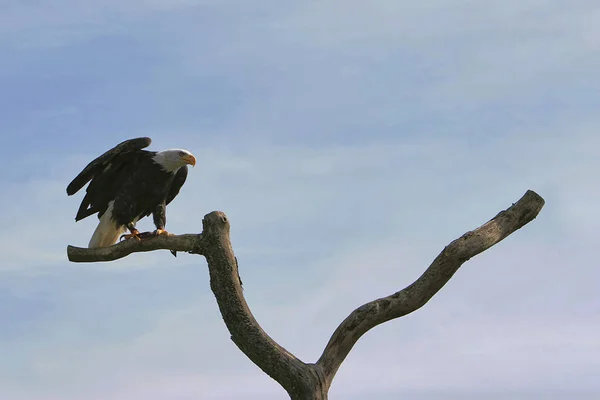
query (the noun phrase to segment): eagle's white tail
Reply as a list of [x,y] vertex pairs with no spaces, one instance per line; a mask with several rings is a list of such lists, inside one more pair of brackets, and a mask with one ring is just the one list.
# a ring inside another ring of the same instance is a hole
[[126,230],[126,228],[117,226],[115,222],[112,219],[113,202],[111,200],[106,211],[99,220],[99,223],[93,234],[88,246],[90,248],[107,247],[113,245]]

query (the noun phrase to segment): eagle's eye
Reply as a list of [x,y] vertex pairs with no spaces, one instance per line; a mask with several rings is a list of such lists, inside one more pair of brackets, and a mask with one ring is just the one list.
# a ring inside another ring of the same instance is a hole
[[181,157],[183,157],[186,153],[183,151],[179,151],[178,155]]

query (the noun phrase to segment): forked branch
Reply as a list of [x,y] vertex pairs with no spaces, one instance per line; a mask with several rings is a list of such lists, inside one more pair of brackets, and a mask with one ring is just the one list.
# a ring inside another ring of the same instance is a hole
[[204,255],[208,263],[210,276],[210,285],[225,323],[231,334],[232,341],[260,368],[283,386],[293,399],[326,399],[326,392],[320,397],[313,397],[314,388],[322,380],[317,369],[304,363],[277,343],[265,333],[252,314],[244,298],[236,260],[230,241],[230,224],[224,213],[215,210],[203,218],[203,234],[191,234],[151,237],[138,241],[131,239],[106,248],[93,249],[68,246],[67,253],[70,261],[78,262],[110,261],[124,257],[132,253],[166,249]]
[[229,237],[230,225],[224,213],[216,211],[204,216],[202,234],[191,234],[163,237],[153,237],[139,241],[131,240],[103,249],[90,249],[67,246],[68,260],[75,262],[87,262],[116,260],[132,253],[166,249],[205,255],[208,262],[211,288],[216,298],[221,314],[235,344],[262,370],[282,385],[293,399],[324,400],[337,370],[359,338],[370,329],[382,323],[408,314],[422,307],[444,286],[464,262],[494,245],[536,218],[545,201],[533,191],[527,191],[519,201],[477,229],[468,232],[445,247],[428,268],[416,281],[402,290],[389,296],[372,301],[354,310],[337,328],[316,364],[306,364],[278,344],[264,332],[252,314],[244,298],[236,260]]

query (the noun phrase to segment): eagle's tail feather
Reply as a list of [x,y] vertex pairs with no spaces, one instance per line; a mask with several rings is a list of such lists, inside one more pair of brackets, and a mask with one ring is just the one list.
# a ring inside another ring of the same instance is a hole
[[124,227],[119,227],[112,218],[113,201],[112,200],[109,204],[107,209],[101,217],[99,223],[94,232],[88,246],[90,248],[108,247],[116,243],[120,236],[125,232],[126,228]]

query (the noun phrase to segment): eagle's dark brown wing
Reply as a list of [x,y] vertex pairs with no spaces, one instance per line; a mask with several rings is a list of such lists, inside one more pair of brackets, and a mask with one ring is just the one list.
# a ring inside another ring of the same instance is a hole
[[142,137],[124,141],[92,161],[79,173],[67,187],[67,195],[73,195],[90,182],[76,216],[76,221],[98,212],[100,217],[107,208],[109,201],[114,200],[117,190],[141,162],[154,154],[153,152],[141,150],[151,144],[151,138]]

